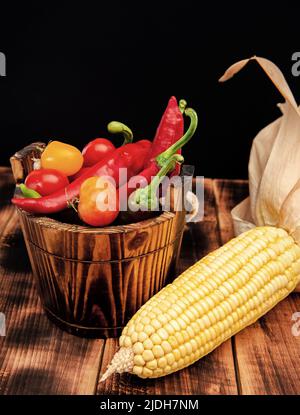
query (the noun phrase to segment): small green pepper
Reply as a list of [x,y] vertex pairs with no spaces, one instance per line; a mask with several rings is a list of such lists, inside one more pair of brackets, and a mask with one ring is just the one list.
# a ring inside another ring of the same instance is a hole
[[25,198],[40,198],[41,196],[38,192],[34,190],[29,188],[24,184],[22,183],[23,184],[19,184],[18,186],[20,189],[22,193]]
[[128,202],[129,203],[129,207],[132,211],[143,210],[149,210],[153,211],[157,209],[159,202],[157,195],[157,192],[160,184],[166,176],[168,172],[174,169],[176,163],[183,163],[184,159],[182,155],[174,154],[166,161],[157,174],[152,180],[150,184],[143,188],[140,188],[130,195]]

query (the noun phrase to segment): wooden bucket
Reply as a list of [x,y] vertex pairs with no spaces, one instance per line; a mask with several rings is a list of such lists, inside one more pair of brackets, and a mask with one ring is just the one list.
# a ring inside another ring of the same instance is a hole
[[[73,334],[91,337],[114,337],[119,335],[123,327],[131,317],[145,302],[162,288],[167,282],[175,277],[176,263],[179,255],[185,220],[185,211],[165,212],[154,218],[128,225],[112,226],[104,228],[94,228],[65,223],[51,218],[31,215],[18,208],[18,213],[29,257],[43,306],[49,318],[63,329]],[[17,182],[23,181],[26,176],[33,168],[33,157],[37,155],[36,147],[45,145],[42,143],[34,143],[12,156],[11,161],[14,176]]]

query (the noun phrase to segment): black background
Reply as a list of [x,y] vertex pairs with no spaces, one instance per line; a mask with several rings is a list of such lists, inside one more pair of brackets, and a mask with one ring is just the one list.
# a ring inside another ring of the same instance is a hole
[[113,119],[120,120],[132,127],[136,138],[152,138],[169,97],[173,95],[185,99],[199,114],[199,128],[192,142],[183,150],[187,163],[195,164],[197,174],[209,177],[228,177],[245,178],[251,142],[256,133],[280,114],[276,106],[282,99],[260,68],[253,62],[231,81],[221,85],[217,81],[227,67],[235,61],[255,54],[271,59],[282,69],[298,102],[300,98],[300,77],[293,77],[291,71],[293,53],[300,50],[300,9],[287,2],[282,3],[282,8],[276,6],[275,2],[256,4],[250,2],[205,4],[200,1],[177,1],[99,2],[25,3],[15,3],[8,8],[1,4],[0,49],[7,56],[7,77],[0,77],[0,135],[1,141],[0,164],[8,164],[9,155],[34,140],[58,139],[81,147],[92,138],[106,135],[106,123]]

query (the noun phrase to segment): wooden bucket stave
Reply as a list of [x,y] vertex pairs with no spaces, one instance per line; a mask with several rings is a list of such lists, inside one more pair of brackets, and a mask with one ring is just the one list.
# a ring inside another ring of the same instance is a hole
[[[167,281],[173,279],[179,254],[185,221],[185,211],[164,212],[153,218],[129,225],[110,226],[105,228],[92,228],[75,224],[64,223],[48,217],[33,216],[18,208],[18,213],[28,253],[44,308],[49,318],[62,328],[74,334],[96,337],[111,337],[118,336],[122,328],[136,311],[151,297],[163,287]],[[36,147],[43,147],[44,143],[34,143],[14,155],[10,160],[16,182],[21,182],[32,169],[32,159],[36,152]],[[179,199],[181,195],[177,188],[175,199]]]

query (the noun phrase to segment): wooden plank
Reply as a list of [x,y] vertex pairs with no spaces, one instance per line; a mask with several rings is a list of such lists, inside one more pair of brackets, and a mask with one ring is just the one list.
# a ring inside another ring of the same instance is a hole
[[[14,184],[14,180],[11,171],[11,169],[7,167],[0,167],[0,207],[1,205],[9,203],[9,199],[10,199],[13,193]],[[1,228],[1,224],[0,222],[0,226]]]
[[293,314],[300,311],[300,297],[298,293],[293,293],[286,299],[280,303],[273,309],[256,323],[235,336],[235,340],[236,356],[240,381],[240,385],[242,394],[273,395],[300,395],[300,374],[298,368],[299,364],[300,346],[300,337],[292,335],[292,326],[296,323],[292,319]]
[[249,195],[248,186],[248,181],[244,180],[237,180],[215,179],[213,182],[213,187],[216,200],[221,241],[222,245],[229,241],[234,235],[233,226],[230,211],[235,206],[241,201]]
[[[245,394],[300,394],[300,375],[297,369],[299,360],[300,348],[299,338],[292,335],[292,314],[300,310],[300,295],[293,293],[256,323],[236,335],[232,340],[235,352],[236,366],[240,393]],[[214,180],[214,189],[218,210],[218,217],[222,244],[233,237],[233,232],[230,211],[240,200],[247,196],[247,181]]]
[[62,331],[48,321],[42,309],[32,276],[21,232],[18,224],[15,210],[8,202],[7,196],[11,193],[12,175],[7,171],[0,170],[0,304],[0,311],[6,315],[6,337],[0,337],[0,394],[94,394],[104,342],[103,340],[88,340],[70,335]]
[[[236,382],[233,355],[230,341],[227,341],[217,349],[207,356],[197,362],[193,365],[183,370],[162,378],[144,380],[129,374],[114,375],[105,382],[98,384],[97,394],[158,394],[162,395],[167,394],[237,394],[237,386]],[[210,251],[219,246],[219,236],[212,180],[205,179],[205,214],[204,219],[201,223],[187,225],[183,239],[181,254],[178,271],[181,272]],[[104,372],[113,355],[117,349],[117,340],[111,339],[106,342],[104,352],[100,375]]]

